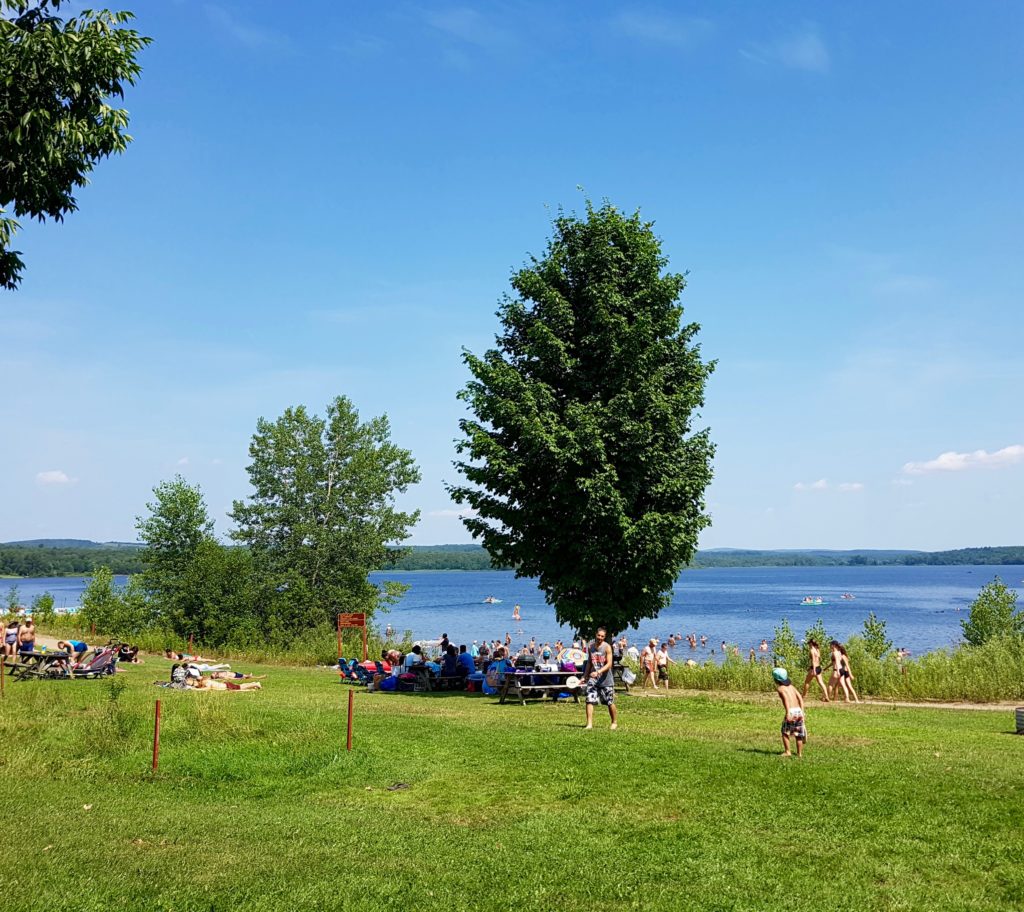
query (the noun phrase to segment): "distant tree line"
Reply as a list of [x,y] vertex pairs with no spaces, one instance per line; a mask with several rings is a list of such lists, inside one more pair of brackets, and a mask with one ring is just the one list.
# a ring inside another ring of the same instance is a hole
[[754,551],[698,552],[690,566],[694,568],[738,567],[882,566],[903,565],[1024,565],[1024,546],[1008,546],[961,549],[935,552],[882,553],[864,552],[802,552]]
[[[931,552],[873,555],[869,553],[825,553],[756,551],[698,552],[690,567],[697,568],[759,567],[929,565],[1024,565],[1024,547],[1007,546]],[[91,574],[99,566],[108,567],[114,575],[132,575],[145,569],[140,547],[63,547],[0,545],[0,576],[41,577]],[[378,562],[374,569],[407,571],[440,570],[478,571],[495,569],[508,570],[513,568],[494,565],[488,553],[478,544],[443,546],[416,546],[388,551],[388,560]]]
[[1024,563],[1024,547],[998,547],[971,548],[946,551],[918,553],[904,556],[900,563],[911,565],[917,564],[954,565],[1018,565]]
[[98,566],[106,566],[116,575],[140,573],[143,569],[141,549],[119,548],[71,548],[8,546],[0,546],[0,575],[22,577],[50,577],[76,575],[91,575]]

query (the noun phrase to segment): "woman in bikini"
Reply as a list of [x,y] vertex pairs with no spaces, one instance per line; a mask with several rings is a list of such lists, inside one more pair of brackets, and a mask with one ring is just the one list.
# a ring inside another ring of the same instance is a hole
[[849,702],[849,696],[853,697],[854,702],[859,703],[861,702],[853,686],[853,677],[846,648],[840,645],[839,648],[841,656],[841,660],[839,673],[840,677],[840,683],[844,692],[844,702]]
[[809,639],[807,644],[810,656],[810,664],[805,679],[802,690],[802,697],[806,698],[809,685],[813,679],[817,681],[821,689],[824,702],[829,702],[828,690],[823,678],[820,652],[820,648],[815,639]]
[[830,643],[830,655],[832,672],[827,687],[828,695],[831,700],[835,700],[840,686],[841,678],[840,671],[842,667],[842,648],[840,643],[833,639]]

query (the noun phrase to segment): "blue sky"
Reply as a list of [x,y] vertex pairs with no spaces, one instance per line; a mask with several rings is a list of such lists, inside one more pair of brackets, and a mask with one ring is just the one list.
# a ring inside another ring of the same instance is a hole
[[445,492],[461,408],[454,395],[467,378],[459,351],[484,351],[496,331],[494,312],[512,271],[544,246],[556,208],[581,210],[584,193],[652,218],[674,270],[689,271],[685,316],[700,323],[703,353],[718,360],[702,417],[718,446],[704,547],[955,547],[1021,543],[1019,516],[1024,515],[1024,311],[1021,291],[1024,6],[997,2],[919,4],[510,2],[489,4],[137,2],[138,28],[153,38],[140,84],[127,95],[135,141],[125,156],[102,163],[65,224],[26,225],[18,239],[29,268],[20,292],[0,294],[0,540],[55,536],[129,540],[154,484],[179,472],[202,487],[222,533],[231,500],[247,494],[247,446],[257,420],[301,402],[319,413],[334,395],[349,395],[364,416],[388,413],[395,441],[415,452],[424,480],[401,503],[423,510],[415,544],[469,540]]

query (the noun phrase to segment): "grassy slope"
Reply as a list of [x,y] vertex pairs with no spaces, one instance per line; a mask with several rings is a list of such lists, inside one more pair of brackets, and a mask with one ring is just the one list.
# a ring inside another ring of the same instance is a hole
[[[498,706],[488,697],[357,694],[356,751],[344,752],[343,688],[328,671],[273,668],[262,693],[170,693],[147,684],[166,675],[167,663],[153,660],[124,674],[128,687],[114,704],[107,684],[95,682],[9,683],[0,711],[0,773],[8,810],[0,851],[7,910],[71,908],[81,911],[120,908],[176,910],[587,908],[803,910],[1008,909],[1024,901],[1019,837],[1024,811],[1024,762],[1009,714],[810,705],[808,758],[801,762],[777,757],[780,708],[769,698],[623,698],[621,731],[581,732],[582,708],[569,705]],[[164,701],[163,747],[159,775],[148,772],[153,699]]]

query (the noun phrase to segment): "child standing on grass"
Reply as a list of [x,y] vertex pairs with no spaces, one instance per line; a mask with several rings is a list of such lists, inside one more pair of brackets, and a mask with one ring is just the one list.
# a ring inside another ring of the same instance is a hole
[[785,715],[782,723],[781,732],[784,751],[783,756],[791,756],[790,743],[790,738],[795,737],[797,744],[797,756],[802,757],[804,744],[807,737],[806,731],[803,699],[800,693],[790,680],[786,669],[778,667],[773,670],[772,675],[776,685],[776,689],[785,709]]

